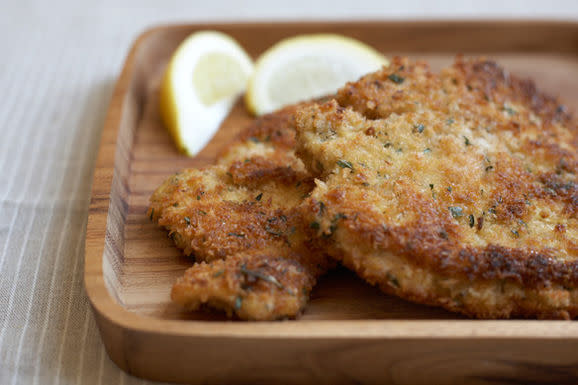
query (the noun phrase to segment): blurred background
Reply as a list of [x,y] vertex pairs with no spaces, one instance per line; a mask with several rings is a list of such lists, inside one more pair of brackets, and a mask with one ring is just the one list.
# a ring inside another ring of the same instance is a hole
[[106,356],[82,285],[84,235],[93,166],[105,113],[115,82],[132,41],[145,29],[154,25],[172,23],[206,23],[222,21],[327,20],[531,19],[578,21],[578,1],[574,0],[499,0],[471,1],[295,0],[280,2],[260,0],[164,0],[111,0],[91,1],[57,0],[18,1],[0,0],[0,89],[2,93],[0,114],[0,384],[123,384],[149,383],[130,377],[118,369]]

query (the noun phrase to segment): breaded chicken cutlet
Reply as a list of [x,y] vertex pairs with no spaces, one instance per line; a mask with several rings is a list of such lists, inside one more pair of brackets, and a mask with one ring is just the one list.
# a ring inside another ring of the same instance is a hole
[[168,229],[171,237],[184,254],[194,256],[196,262],[173,286],[171,297],[173,301],[190,310],[195,310],[204,305],[247,320],[269,320],[295,317],[302,312],[317,278],[328,269],[331,260],[310,241],[307,234],[308,228],[296,207],[313,187],[313,181],[293,152],[295,141],[294,106],[258,119],[240,134],[236,141],[220,157],[217,165],[198,170],[194,169],[185,170],[167,179],[152,195],[149,214],[154,221]]
[[558,100],[538,91],[533,82],[510,75],[495,63],[483,59],[466,61],[459,56],[452,66],[434,75],[425,63],[396,58],[389,66],[342,88],[333,101],[302,107],[297,114],[297,152],[311,172],[320,179],[302,209],[312,228],[316,228],[326,250],[368,282],[377,285],[384,291],[418,303],[438,306],[470,316],[484,318],[532,317],[565,319],[578,317],[578,150],[578,123]]

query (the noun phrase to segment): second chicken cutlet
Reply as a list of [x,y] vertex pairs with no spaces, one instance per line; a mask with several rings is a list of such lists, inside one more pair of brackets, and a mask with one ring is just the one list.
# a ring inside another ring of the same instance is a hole
[[298,112],[297,126],[298,153],[312,172],[321,179],[303,209],[328,252],[370,283],[379,285],[384,291],[420,303],[441,306],[449,310],[481,318],[535,317],[548,318],[573,318],[578,316],[578,123],[558,100],[539,91],[533,82],[511,75],[495,63],[484,59],[466,60],[458,57],[454,65],[437,74],[431,72],[426,63],[397,58],[387,67],[341,89],[333,102],[302,107]]
[[309,238],[309,227],[296,207],[313,188],[313,180],[293,151],[295,142],[294,113],[295,107],[290,107],[278,112],[259,118],[239,135],[236,141],[220,157],[217,165],[201,169],[185,170],[167,179],[152,195],[149,213],[152,220],[165,227],[176,244],[187,255],[194,257],[196,262],[175,284],[172,290],[172,300],[190,310],[195,310],[204,305],[247,320],[269,320],[295,317],[303,311],[316,280],[331,264],[330,259]]

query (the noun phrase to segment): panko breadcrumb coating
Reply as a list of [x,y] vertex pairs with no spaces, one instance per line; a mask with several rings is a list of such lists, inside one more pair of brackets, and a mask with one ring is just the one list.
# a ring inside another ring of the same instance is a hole
[[342,88],[333,101],[301,107],[297,114],[298,154],[312,173],[320,179],[310,198],[304,204],[303,211],[328,252],[371,284],[379,285],[385,292],[420,303],[444,307],[449,310],[480,318],[532,317],[547,318],[573,318],[578,316],[578,134],[577,121],[560,101],[539,91],[533,82],[511,75],[495,63],[484,59],[468,60],[458,57],[453,65],[437,74],[431,72],[426,63],[397,58],[387,67]]
[[251,320],[269,320],[296,317],[302,312],[317,278],[326,271],[331,263],[328,257],[310,241],[308,223],[304,221],[296,207],[313,187],[312,179],[293,152],[295,134],[293,113],[296,108],[290,107],[275,113],[259,118],[239,135],[238,140],[222,154],[217,165],[202,169],[185,170],[167,179],[153,194],[148,212],[152,220],[165,227],[176,244],[187,255],[194,256],[196,262],[174,285],[171,296],[175,302],[190,310],[209,307],[224,311],[230,316]]

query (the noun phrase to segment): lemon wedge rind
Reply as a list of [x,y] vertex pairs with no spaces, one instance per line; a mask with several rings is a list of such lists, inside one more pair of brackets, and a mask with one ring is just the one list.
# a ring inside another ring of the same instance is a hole
[[327,95],[333,93],[346,82],[356,80],[364,74],[375,71],[390,62],[383,55],[374,49],[357,40],[340,35],[330,34],[317,34],[315,35],[303,35],[283,40],[273,46],[261,55],[255,63],[255,70],[250,80],[245,97],[245,101],[248,108],[253,114],[258,115],[271,112],[286,105]]
[[208,143],[228,114],[238,96],[245,91],[247,83],[253,71],[253,63],[250,57],[236,41],[226,34],[215,31],[200,31],[191,35],[182,42],[172,56],[165,71],[160,88],[160,112],[164,123],[180,150],[190,156],[195,155]]

